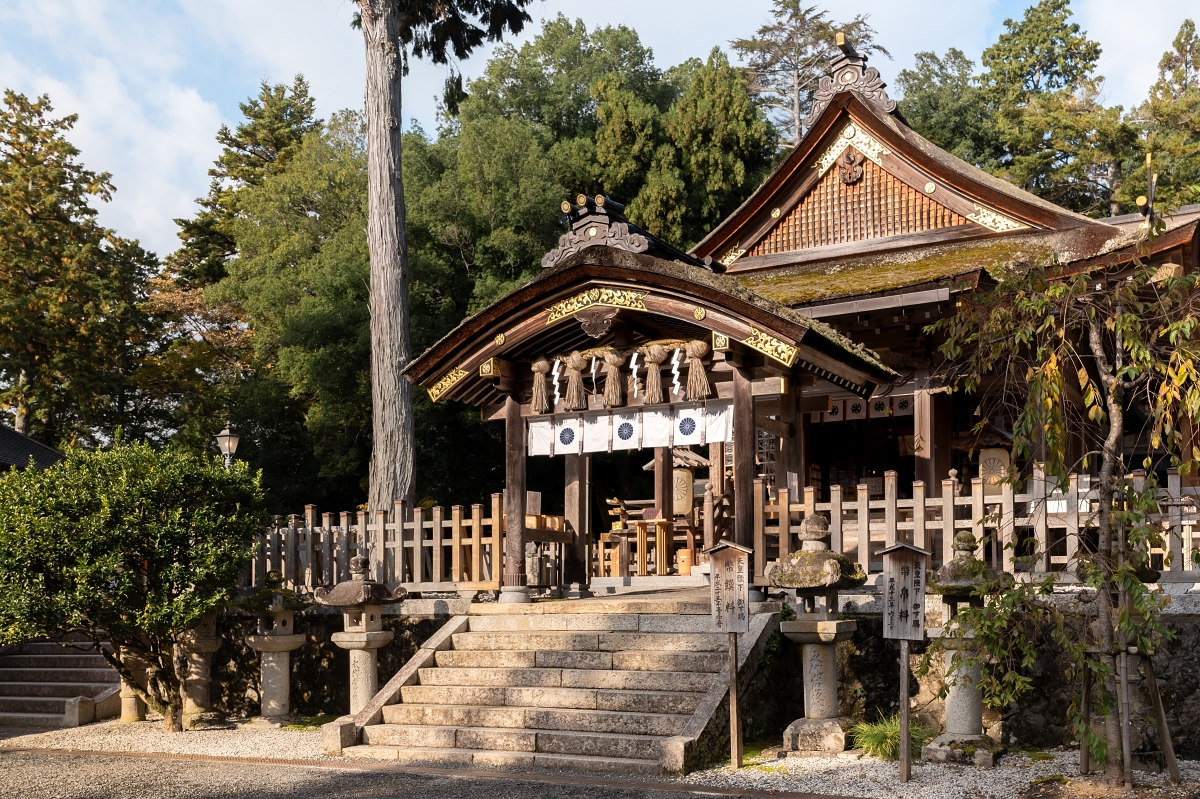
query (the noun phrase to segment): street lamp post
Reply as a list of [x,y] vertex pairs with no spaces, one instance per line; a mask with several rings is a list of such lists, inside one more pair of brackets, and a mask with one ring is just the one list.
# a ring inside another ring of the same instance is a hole
[[239,436],[230,430],[228,422],[223,430],[215,436],[220,451],[224,457],[225,467],[227,471],[231,469],[233,457],[237,449],[239,441]]

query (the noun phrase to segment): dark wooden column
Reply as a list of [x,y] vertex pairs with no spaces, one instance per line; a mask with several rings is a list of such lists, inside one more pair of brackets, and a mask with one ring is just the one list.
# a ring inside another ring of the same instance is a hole
[[526,585],[525,566],[526,467],[527,448],[525,422],[521,415],[521,406],[515,397],[510,394],[506,399],[505,414],[506,470],[504,509],[506,520],[505,560],[503,582],[504,587],[517,587]]
[[941,481],[948,478],[948,472],[951,466],[952,428],[952,411],[951,398],[946,392],[936,392],[926,388],[918,388],[914,393],[914,420],[915,478],[924,480],[929,497],[940,491]]
[[733,481],[734,487],[734,542],[749,547],[753,547],[753,481],[757,475],[756,462],[756,432],[750,367],[743,363],[735,363],[733,374],[733,426],[734,448]]
[[[790,472],[797,475],[799,487],[804,485],[804,431],[802,421],[804,415],[800,412],[801,394],[801,382],[788,380],[787,392],[780,394],[778,421],[790,432],[790,436],[780,437],[778,443],[779,449],[776,473],[776,489],[789,488],[786,475]],[[792,502],[798,498],[793,495]]]
[[673,520],[673,452],[671,447],[659,447],[654,450],[654,490],[655,507],[660,511],[662,519]]
[[565,455],[564,515],[574,538],[566,556],[566,578],[568,582],[588,583],[588,570],[590,566],[588,555],[588,545],[591,540],[591,531],[589,514],[590,478],[591,469],[590,455]]

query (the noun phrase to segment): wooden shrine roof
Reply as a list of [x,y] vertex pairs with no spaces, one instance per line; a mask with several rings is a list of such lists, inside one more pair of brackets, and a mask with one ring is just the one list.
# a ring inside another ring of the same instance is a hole
[[[805,306],[929,285],[977,285],[983,272],[1017,268],[1056,257],[1061,264],[1089,265],[1129,259],[1146,242],[1148,232],[1140,216],[1098,220],[1069,211],[972,166],[941,149],[912,130],[896,112],[876,71],[849,48],[831,63],[831,75],[823,79],[806,135],[754,194],[692,250],[694,257],[715,259],[749,289],[787,306]],[[1183,246],[1194,261],[1200,214],[1200,209],[1183,209],[1168,221],[1168,233],[1150,244],[1150,255]]]
[[[629,347],[664,339],[726,339],[773,364],[778,373],[786,375],[794,369],[810,372],[867,397],[877,385],[890,382],[897,376],[875,354],[823,324],[752,291],[735,280],[700,266],[608,245],[584,247],[559,259],[557,264],[465,321],[408,366],[404,373],[415,384],[426,387],[434,398],[450,397],[480,405],[498,402],[506,392],[499,375],[481,374],[493,359],[521,365],[510,378],[509,389],[532,377],[528,366],[533,360],[606,345]],[[608,327],[588,333],[586,319],[588,309],[610,309]]]

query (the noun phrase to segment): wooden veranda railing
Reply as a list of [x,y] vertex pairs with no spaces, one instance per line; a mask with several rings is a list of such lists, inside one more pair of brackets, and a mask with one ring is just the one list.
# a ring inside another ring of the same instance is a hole
[[[934,568],[953,558],[952,543],[957,530],[970,530],[979,538],[999,543],[980,553],[1006,572],[1033,574],[1067,571],[1082,546],[1087,546],[1089,531],[1094,525],[1098,496],[1087,475],[1071,475],[1063,492],[1037,468],[1020,493],[1008,484],[996,486],[998,493],[988,493],[983,480],[975,477],[962,486],[954,473],[940,484],[938,496],[929,496],[922,480],[912,483],[911,499],[900,499],[896,472],[884,472],[884,498],[871,500],[868,485],[858,485],[850,497],[839,485],[830,487],[830,502],[816,502],[813,488],[803,488],[801,497],[792,497],[785,488],[771,493],[761,479],[754,482],[754,549],[756,585],[766,584],[762,577],[767,563],[786,556],[799,547],[799,523],[807,516],[818,512],[829,518],[831,548],[856,561],[868,575],[883,571],[878,552],[900,538],[932,551]],[[1157,501],[1162,512],[1153,519],[1163,527],[1164,548],[1151,551],[1152,565],[1161,569],[1163,582],[1200,582],[1200,572],[1191,564],[1192,550],[1200,546],[1200,487],[1183,487],[1178,472],[1172,468]],[[1146,474],[1135,471],[1131,477],[1135,487],[1143,487]]]
[[[253,560],[242,582],[247,587],[263,587],[268,570],[279,570],[288,588],[330,586],[349,579],[349,560],[360,552],[370,559],[369,576],[392,587],[403,586],[413,593],[467,590],[498,590],[501,582],[504,533],[501,493],[491,495],[490,505],[439,507],[410,507],[399,501],[389,510],[318,514],[316,505],[305,505],[305,514],[276,518],[276,525],[260,533]],[[561,545],[567,539],[561,516],[530,516],[526,518],[527,540],[540,546],[532,574],[541,576],[537,584],[556,584],[556,573],[561,566]]]

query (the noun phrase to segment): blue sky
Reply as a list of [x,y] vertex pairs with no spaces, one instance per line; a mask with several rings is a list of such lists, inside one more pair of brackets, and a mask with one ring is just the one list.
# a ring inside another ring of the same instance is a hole
[[[174,218],[193,214],[193,200],[207,190],[207,170],[219,149],[213,137],[220,124],[237,124],[239,102],[256,92],[259,81],[283,82],[302,71],[311,83],[320,114],[361,105],[363,73],[361,35],[350,28],[352,0],[50,0],[41,3],[11,2],[0,5],[0,86],[31,94],[49,93],[58,113],[81,115],[73,137],[88,167],[111,172],[118,191],[112,203],[101,206],[101,221],[164,256],[176,246]],[[529,11],[535,22],[519,40],[535,35],[541,20],[563,13],[593,25],[623,24],[636,28],[663,68],[750,34],[769,17],[770,0],[607,0],[603,3],[534,0]],[[826,4],[835,19],[866,13],[895,60],[875,60],[886,81],[911,63],[915,52],[958,47],[973,59],[1002,31],[1005,17],[1018,17],[1029,3],[1012,0],[844,0]],[[1107,101],[1128,107],[1140,101],[1156,73],[1156,63],[1187,15],[1200,16],[1194,0],[1073,0],[1077,20],[1104,48],[1099,70],[1107,79]],[[428,131],[435,128],[436,99],[448,68],[415,62],[405,84],[405,118],[416,118]],[[480,74],[489,51],[484,49],[459,67],[468,78]]]

